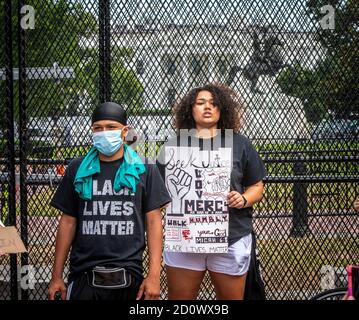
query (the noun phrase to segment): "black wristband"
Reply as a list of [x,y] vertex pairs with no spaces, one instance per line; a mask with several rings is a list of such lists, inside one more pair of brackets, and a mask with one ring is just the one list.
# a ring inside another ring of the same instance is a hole
[[243,201],[244,201],[243,208],[245,207],[247,203],[247,199],[243,196],[245,195],[242,195]]

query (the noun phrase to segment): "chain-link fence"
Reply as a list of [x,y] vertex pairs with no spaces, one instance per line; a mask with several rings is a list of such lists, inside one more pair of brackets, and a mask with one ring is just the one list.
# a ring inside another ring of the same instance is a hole
[[[306,299],[322,290],[345,284],[345,265],[359,263],[359,219],[353,208],[354,199],[358,193],[358,166],[359,6],[357,1],[305,0],[246,1],[224,0],[118,0],[57,1],[51,0],[7,1],[1,0],[0,83],[0,109],[3,116],[0,120],[0,219],[8,225],[16,225],[28,250],[26,254],[0,258],[0,299],[45,299],[53,261],[55,236],[60,213],[48,205],[62,176],[63,170],[70,159],[86,153],[90,145],[90,113],[99,102],[112,100],[126,105],[131,126],[142,132],[144,139],[138,147],[138,152],[153,157],[157,149],[173,131],[171,105],[192,87],[211,82],[226,83],[239,92],[245,101],[242,132],[251,139],[264,160],[267,172],[264,200],[255,207],[254,222],[262,271],[268,299]],[[200,293],[202,300],[215,298],[214,291],[206,277]],[[165,274],[162,278],[162,298],[167,298]]]

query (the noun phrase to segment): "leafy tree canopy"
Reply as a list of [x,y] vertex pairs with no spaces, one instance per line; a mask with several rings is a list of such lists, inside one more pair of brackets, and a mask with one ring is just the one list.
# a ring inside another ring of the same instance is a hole
[[[359,2],[355,0],[342,1],[338,0],[311,0],[307,2],[308,12],[310,16],[318,26],[316,33],[317,39],[326,50],[325,58],[312,70],[306,69],[297,64],[292,70],[283,70],[278,78],[278,82],[284,93],[299,98],[303,103],[307,118],[310,122],[315,123],[332,114],[336,118],[351,118],[359,115]],[[333,30],[322,28],[321,23],[326,14],[321,12],[322,7],[329,4],[333,6],[335,23]]]

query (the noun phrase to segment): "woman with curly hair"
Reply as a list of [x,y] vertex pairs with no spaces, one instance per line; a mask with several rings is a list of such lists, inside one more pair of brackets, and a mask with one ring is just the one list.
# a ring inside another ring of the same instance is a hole
[[[197,298],[200,286],[207,269],[213,284],[217,299],[243,299],[246,277],[250,262],[252,243],[252,219],[253,205],[261,200],[264,188],[262,180],[266,173],[261,159],[248,138],[239,134],[242,103],[237,94],[227,86],[220,84],[209,84],[190,90],[179,102],[174,109],[175,126],[178,136],[166,143],[158,159],[159,166],[165,179],[166,185],[172,197],[172,206],[177,200],[174,190],[181,193],[186,187],[190,190],[195,188],[195,180],[187,176],[191,168],[184,169],[177,169],[170,179],[167,175],[169,162],[164,157],[165,146],[178,145],[183,146],[183,142],[198,146],[200,151],[208,148],[209,152],[223,146],[223,140],[228,138],[228,131],[232,132],[229,145],[227,140],[224,144],[231,147],[232,161],[229,181],[223,182],[227,187],[227,199],[222,200],[226,202],[229,219],[228,224],[228,251],[221,253],[202,253],[176,252],[165,247],[164,256],[168,285],[168,297],[171,301],[176,299],[192,300]],[[193,159],[186,164],[193,165]],[[190,211],[193,215],[200,212]],[[188,134],[182,133],[187,129]],[[203,214],[210,213],[204,210]],[[173,170],[173,160],[171,165]]]
[[[221,84],[209,84],[202,87],[197,87],[189,91],[177,105],[175,105],[174,111],[175,127],[178,133],[180,129],[204,129],[212,131],[219,129],[232,129],[235,133],[239,132],[241,115],[243,109],[241,100],[236,93],[228,87]],[[214,115],[218,117],[218,119],[213,119],[208,116],[200,117],[201,110],[205,107],[206,98],[210,95],[216,109]],[[201,97],[197,96],[200,94]]]

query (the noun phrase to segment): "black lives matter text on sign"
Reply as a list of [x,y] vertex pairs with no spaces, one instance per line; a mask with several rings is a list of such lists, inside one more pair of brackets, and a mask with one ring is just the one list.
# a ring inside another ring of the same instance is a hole
[[228,223],[229,219],[227,197],[230,188],[231,156],[231,148],[221,148],[217,150],[202,150],[198,148],[178,147],[165,147],[166,171],[166,185],[173,200],[166,212],[166,231],[165,250],[175,252],[194,252],[213,253],[226,252],[228,248]]

